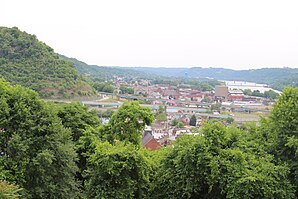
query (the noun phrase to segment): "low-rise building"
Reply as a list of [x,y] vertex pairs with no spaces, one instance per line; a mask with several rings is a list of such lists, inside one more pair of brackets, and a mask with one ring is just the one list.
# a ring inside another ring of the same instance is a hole
[[142,138],[142,146],[146,148],[151,150],[155,150],[161,147],[160,143],[156,140],[150,132],[145,132]]
[[243,101],[244,97],[244,94],[242,90],[229,90],[228,99],[228,100],[233,101]]
[[221,98],[220,99],[226,100],[228,99],[229,91],[227,86],[223,85],[216,85],[215,88],[215,99]]

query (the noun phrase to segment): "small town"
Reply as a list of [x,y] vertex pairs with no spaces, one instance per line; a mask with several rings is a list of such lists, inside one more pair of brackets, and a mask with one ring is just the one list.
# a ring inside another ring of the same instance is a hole
[[[243,82],[223,82],[219,85],[216,85],[214,90],[208,91],[202,91],[198,89],[188,88],[181,88],[167,84],[158,84],[150,85],[149,80],[143,80],[130,85],[121,78],[117,78],[114,83],[116,92],[110,93],[100,93],[99,99],[91,101],[82,101],[82,104],[86,105],[100,111],[116,110],[123,102],[137,100],[143,106],[151,108],[155,114],[156,119],[151,126],[146,126],[142,139],[142,145],[147,148],[154,150],[160,147],[169,145],[181,135],[186,134],[196,134],[196,129],[202,125],[204,121],[211,120],[218,120],[225,124],[230,124],[233,122],[240,125],[246,122],[258,122],[261,116],[267,116],[275,100],[268,98],[249,95],[245,95],[243,89],[247,87],[255,89],[273,91],[267,85]],[[131,90],[130,94],[122,94],[120,89],[122,85],[129,85]],[[103,122],[108,122],[108,118],[102,118]]]

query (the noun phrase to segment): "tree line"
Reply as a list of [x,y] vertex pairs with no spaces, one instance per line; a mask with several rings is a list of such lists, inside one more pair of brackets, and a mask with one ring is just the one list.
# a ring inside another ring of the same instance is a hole
[[278,98],[279,94],[276,92],[272,90],[266,91],[263,93],[262,93],[258,90],[251,91],[253,90],[250,89],[244,89],[243,93],[246,95],[251,96],[262,97],[273,100]]
[[56,104],[43,101],[36,92],[21,86],[13,86],[4,80],[0,80],[0,198],[7,198],[293,198],[297,197],[298,134],[298,88],[286,88],[276,104],[268,118],[263,118],[260,125],[250,123],[239,126],[233,125],[225,126],[216,122],[206,122],[201,129],[198,129],[199,135],[186,135],[182,136],[170,146],[154,151],[147,150],[141,146],[141,137],[145,125],[150,125],[154,119],[154,115],[149,108],[141,107],[136,101],[122,104],[118,111],[113,113],[107,124],[102,124],[96,112],[92,111],[78,103],[64,104]]

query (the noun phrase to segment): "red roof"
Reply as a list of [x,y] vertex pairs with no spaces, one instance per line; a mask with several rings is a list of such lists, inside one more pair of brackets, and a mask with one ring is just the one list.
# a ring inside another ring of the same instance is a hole
[[160,143],[157,142],[154,138],[151,133],[145,133],[145,134],[142,139],[142,145],[146,148],[152,150],[154,150],[160,147],[161,147]]
[[149,140],[144,146],[146,148],[151,150],[155,150],[161,147],[161,145],[153,138]]
[[169,100],[168,99],[167,104],[174,106],[177,106],[177,103],[175,101]]

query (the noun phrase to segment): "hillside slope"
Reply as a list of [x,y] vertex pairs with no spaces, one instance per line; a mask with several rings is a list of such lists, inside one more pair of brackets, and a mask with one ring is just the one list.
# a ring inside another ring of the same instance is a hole
[[240,70],[236,70],[220,68],[203,68],[199,67],[189,68],[150,68],[152,67],[146,68],[139,67],[134,69],[138,71],[143,72],[162,75],[166,76],[181,77],[209,78],[213,78],[219,80],[230,80],[249,81],[253,82],[270,84],[274,88],[280,90],[285,86],[289,85],[294,86],[298,86],[298,68],[264,68],[260,69]]
[[146,79],[150,77],[151,76],[146,73],[134,70],[133,68],[125,67],[115,67],[117,66],[109,67],[93,65],[85,64],[87,63],[78,60],[74,58],[70,58],[66,56],[58,54],[59,57],[65,60],[70,61],[74,63],[74,67],[78,70],[79,73],[92,79],[110,80],[114,78],[116,76],[121,77],[125,77],[126,79],[130,79],[141,78]]
[[68,97],[93,94],[92,88],[82,77],[73,66],[72,63],[59,58],[52,48],[41,42],[33,35],[20,31],[17,27],[10,28],[4,27],[0,27],[0,76],[1,76],[13,84],[19,84],[30,88],[40,93],[41,97],[50,97],[55,98],[64,97]]
[[[109,67],[93,65],[89,65],[84,62],[78,60],[74,58],[70,58],[63,55],[58,54],[59,57],[66,60],[74,63],[74,67],[84,76],[91,80],[91,82],[94,86],[94,88],[100,91],[98,85],[105,86],[101,83],[116,80],[118,77],[126,81],[126,82],[135,83],[135,81],[144,80],[151,80],[151,83],[156,84],[169,84],[177,86],[183,87],[200,89],[204,91],[206,90],[210,90],[214,89],[215,85],[219,84],[219,82],[215,80],[212,80],[208,78],[192,78],[194,77],[186,78],[178,76],[174,78],[167,75],[159,74],[160,73],[153,74],[149,72],[135,70],[135,67],[115,67],[117,66]],[[111,90],[110,86],[107,90]]]

